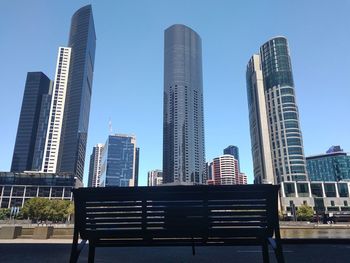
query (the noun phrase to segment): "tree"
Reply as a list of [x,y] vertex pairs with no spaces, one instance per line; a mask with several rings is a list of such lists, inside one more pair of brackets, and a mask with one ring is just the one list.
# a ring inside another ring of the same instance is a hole
[[70,201],[66,200],[61,200],[53,199],[55,200],[50,200],[49,207],[49,212],[48,219],[54,222],[61,222],[65,220],[68,216],[69,215],[68,210],[70,203]]
[[47,220],[49,216],[50,211],[50,200],[45,198],[34,198],[27,200],[24,204],[22,210],[24,217],[27,217],[36,222],[41,221],[41,222]]
[[313,217],[314,213],[313,208],[305,204],[304,204],[300,206],[299,206],[297,210],[297,216],[298,220],[305,221],[310,221]]

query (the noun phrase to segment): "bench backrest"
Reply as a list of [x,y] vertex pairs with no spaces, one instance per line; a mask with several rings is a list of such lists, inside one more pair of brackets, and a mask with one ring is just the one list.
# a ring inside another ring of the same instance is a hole
[[117,237],[125,238],[184,237],[200,237],[251,236],[258,229],[263,229],[270,237],[278,227],[278,192],[279,186],[273,185],[240,185],[218,186],[200,185],[196,186],[170,186],[148,187],[117,187],[95,188],[81,188],[73,190],[75,205],[75,226],[83,239]]

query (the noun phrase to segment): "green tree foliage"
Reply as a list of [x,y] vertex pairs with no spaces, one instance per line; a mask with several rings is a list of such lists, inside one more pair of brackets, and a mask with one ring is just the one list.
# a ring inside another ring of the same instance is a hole
[[70,214],[70,210],[71,202],[67,200],[60,200],[56,199],[50,200],[46,198],[33,198],[26,201],[21,211],[23,214],[23,216],[32,220],[35,222],[42,222],[48,220],[52,222],[63,222],[67,219]]
[[298,207],[297,212],[297,216],[298,220],[305,221],[310,221],[313,217],[314,213],[313,208],[307,205],[302,205]]
[[35,222],[44,221],[48,219],[49,211],[49,206],[50,200],[45,198],[34,198],[27,200],[24,204],[22,211],[24,216],[29,218]]
[[6,208],[0,208],[0,220],[4,220],[10,218],[10,211],[11,213],[10,209]]

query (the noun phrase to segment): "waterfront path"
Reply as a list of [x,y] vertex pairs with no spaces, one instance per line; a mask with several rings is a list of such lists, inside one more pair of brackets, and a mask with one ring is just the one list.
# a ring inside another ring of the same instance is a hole
[[[202,263],[237,262],[251,263],[262,262],[261,251],[260,247],[246,247],[196,247],[196,256],[193,256],[190,247],[153,247],[147,248],[143,247],[135,248],[97,248],[95,262],[135,263],[133,262],[142,263],[156,262],[163,263],[183,263],[187,262],[194,263],[198,262]],[[5,263],[9,262],[14,263],[35,263],[45,262],[52,263],[68,262],[70,250],[70,241],[66,240],[47,240],[43,241],[28,239],[17,239],[13,240],[0,240],[0,262]],[[284,245],[284,254],[287,263],[309,263],[313,262],[320,263],[338,263],[349,262],[350,252],[350,245],[334,245],[330,244],[320,245],[311,245],[303,244],[301,245]],[[87,262],[87,246],[79,257],[79,262]],[[270,257],[272,263],[276,262],[271,250]]]

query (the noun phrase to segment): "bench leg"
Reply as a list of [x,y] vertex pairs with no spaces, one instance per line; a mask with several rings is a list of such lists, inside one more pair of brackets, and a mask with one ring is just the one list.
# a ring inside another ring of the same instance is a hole
[[72,246],[71,248],[70,263],[76,263],[78,259],[79,255],[78,246],[78,232],[75,230],[74,230]]
[[88,259],[88,263],[94,263],[95,251],[95,246],[94,244],[89,242],[89,252]]
[[282,247],[281,242],[281,240],[278,240],[276,243],[276,248],[274,252],[275,252],[276,258],[278,263],[283,263],[285,262],[284,259]]
[[268,243],[266,239],[263,240],[262,248],[263,262],[265,263],[269,263],[269,258]]

